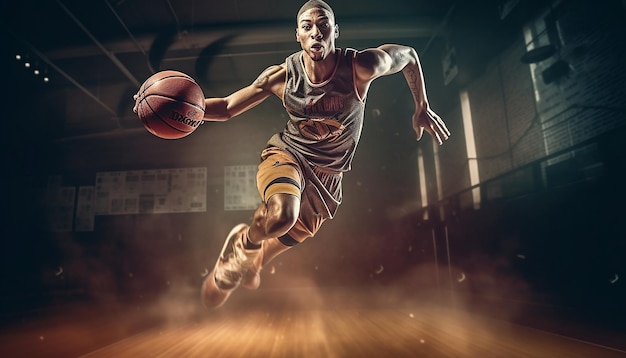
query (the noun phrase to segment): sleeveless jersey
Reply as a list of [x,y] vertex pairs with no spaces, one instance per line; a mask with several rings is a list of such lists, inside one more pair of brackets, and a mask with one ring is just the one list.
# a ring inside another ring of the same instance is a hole
[[328,80],[318,84],[312,83],[307,76],[302,59],[303,51],[293,54],[286,58],[287,75],[283,103],[290,118],[284,130],[270,138],[267,145],[276,146],[288,150],[301,160],[316,167],[337,172],[344,172],[350,170],[355,151],[362,132],[365,101],[360,98],[355,87],[354,59],[357,51],[350,49],[337,49],[338,59],[333,73]]

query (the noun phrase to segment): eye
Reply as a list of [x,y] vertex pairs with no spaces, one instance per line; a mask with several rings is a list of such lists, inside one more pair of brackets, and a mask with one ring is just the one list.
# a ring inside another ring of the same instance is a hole
[[311,29],[311,25],[305,24],[306,25],[302,25],[302,29],[307,31]]

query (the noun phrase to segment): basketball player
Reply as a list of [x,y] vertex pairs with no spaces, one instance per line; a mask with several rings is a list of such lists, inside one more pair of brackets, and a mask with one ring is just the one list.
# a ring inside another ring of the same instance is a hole
[[209,307],[219,307],[239,285],[254,290],[260,285],[260,269],[281,253],[315,235],[324,221],[333,217],[342,200],[342,175],[351,169],[351,164],[362,130],[365,102],[370,85],[375,78],[402,72],[412,93],[415,105],[413,127],[419,140],[425,130],[441,145],[450,135],[445,123],[429,108],[418,54],[413,48],[399,45],[385,45],[360,51],[334,47],[340,32],[333,11],[328,4],[320,0],[310,0],[301,7],[297,15],[296,41],[300,43],[302,50],[286,58],[284,63],[267,68],[252,84],[223,98],[206,98],[205,121],[225,121],[252,108],[273,94],[281,99],[290,117],[283,131],[272,136],[262,154],[257,176],[257,186],[263,202],[256,211],[250,224],[240,224],[234,227],[227,237],[214,269],[204,280],[201,294],[204,304]]

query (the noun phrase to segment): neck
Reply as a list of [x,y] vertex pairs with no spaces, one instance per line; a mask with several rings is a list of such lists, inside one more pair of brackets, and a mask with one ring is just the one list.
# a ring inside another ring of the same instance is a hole
[[313,83],[319,83],[323,82],[329,78],[333,72],[338,59],[337,52],[334,48],[333,51],[328,54],[323,60],[317,61],[312,60],[310,57],[305,55],[302,57],[305,70],[309,79]]

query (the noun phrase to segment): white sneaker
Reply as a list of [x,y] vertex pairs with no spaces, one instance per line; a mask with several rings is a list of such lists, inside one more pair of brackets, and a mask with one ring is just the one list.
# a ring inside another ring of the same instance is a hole
[[261,272],[264,253],[264,246],[267,241],[262,241],[262,248],[259,250],[260,252],[255,259],[251,267],[246,270],[242,279],[241,284],[244,288],[251,290],[256,290],[260,285],[261,278],[259,273]]
[[204,281],[202,295],[203,301],[206,306],[215,308],[220,306],[226,301],[229,296],[239,285],[244,275],[253,265],[254,260],[260,253],[260,249],[251,250],[244,248],[245,235],[248,229],[248,225],[244,224],[239,224],[233,228],[226,238],[224,245],[215,266],[213,270]]

